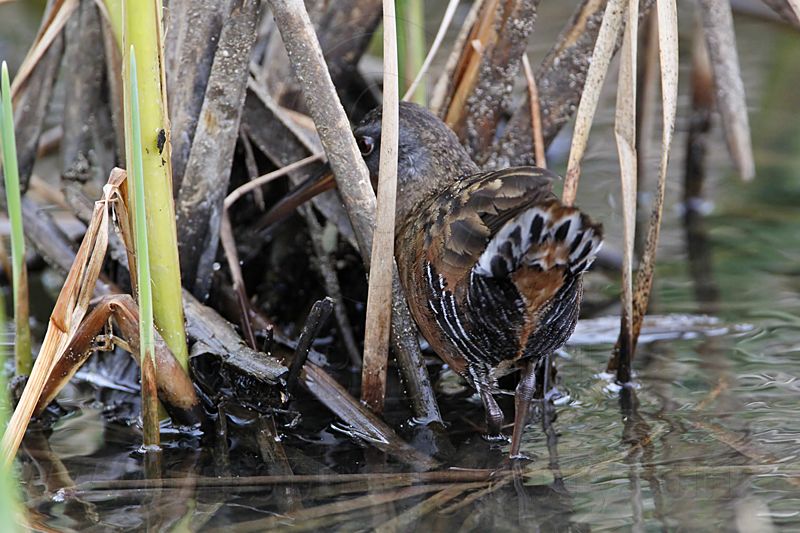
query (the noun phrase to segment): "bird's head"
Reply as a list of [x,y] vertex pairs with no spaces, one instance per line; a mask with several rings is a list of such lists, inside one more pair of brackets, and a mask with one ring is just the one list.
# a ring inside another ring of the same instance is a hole
[[[425,199],[439,192],[456,180],[479,170],[463,148],[452,130],[434,114],[419,105],[402,101],[399,106],[398,173],[397,220],[403,220],[411,209]],[[373,187],[377,186],[379,171],[382,119],[382,108],[378,107],[369,112],[353,131],[359,149],[369,170]]]
[[[401,102],[399,106],[399,125],[396,218],[398,228],[414,208],[456,181],[479,170],[459,142],[454,132],[434,114],[417,104]],[[369,112],[353,131],[357,144],[368,169],[373,187],[377,188],[381,147],[382,111],[380,107]],[[301,185],[287,196],[266,215],[259,226],[270,225],[291,213],[299,204],[322,192],[335,186],[332,171],[326,164],[324,169]]]

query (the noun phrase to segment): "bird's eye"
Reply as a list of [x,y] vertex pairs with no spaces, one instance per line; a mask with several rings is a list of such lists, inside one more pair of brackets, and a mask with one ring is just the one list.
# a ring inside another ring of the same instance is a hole
[[359,136],[357,139],[357,143],[362,156],[366,157],[372,153],[375,147],[375,142],[373,138],[369,136]]

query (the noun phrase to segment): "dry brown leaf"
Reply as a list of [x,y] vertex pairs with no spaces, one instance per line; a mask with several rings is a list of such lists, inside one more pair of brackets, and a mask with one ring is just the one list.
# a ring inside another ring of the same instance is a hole
[[14,78],[11,88],[12,96],[15,99],[20,89],[48,48],[63,29],[67,21],[78,5],[78,0],[61,0],[54,5],[49,15],[48,19],[41,27],[34,43],[22,63]]
[[108,241],[108,233],[110,206],[120,199],[118,188],[110,183],[121,183],[126,171],[116,168],[111,173],[108,184],[103,188],[103,198],[95,204],[92,219],[51,314],[45,338],[21,398],[4,433],[0,447],[3,464],[8,465],[13,460],[39,398],[56,362],[63,356],[64,350],[73,337],[86,313],[105,258]]

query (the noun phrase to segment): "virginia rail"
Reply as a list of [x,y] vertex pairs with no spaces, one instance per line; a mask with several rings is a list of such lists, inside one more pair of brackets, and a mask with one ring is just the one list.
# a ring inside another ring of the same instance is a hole
[[[537,167],[519,167],[482,173],[448,127],[432,113],[415,104],[401,102],[399,112],[398,185],[395,252],[401,280],[414,319],[433,350],[476,389],[484,405],[489,436],[500,437],[504,416],[493,395],[502,392],[497,385],[498,378],[520,367],[522,372],[515,394],[515,419],[510,455],[517,456],[529,407],[546,357],[562,346],[573,332],[578,316],[582,293],[582,275],[592,263],[602,243],[602,229],[579,210],[562,204],[550,189],[557,175]],[[381,129],[381,108],[369,112],[353,132],[373,180],[377,183]],[[324,179],[308,181],[275,208],[284,212],[334,184],[329,171]]]

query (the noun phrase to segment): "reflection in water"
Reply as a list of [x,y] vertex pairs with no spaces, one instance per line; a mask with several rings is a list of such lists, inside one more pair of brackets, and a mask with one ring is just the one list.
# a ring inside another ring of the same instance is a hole
[[706,176],[707,154],[714,98],[714,88],[710,62],[700,22],[696,20],[693,36],[691,83],[692,99],[684,171],[684,187],[683,204],[685,211],[684,221],[690,274],[701,312],[713,315],[717,314],[718,289],[713,278],[711,248],[703,218],[703,193]]
[[641,531],[644,523],[640,472],[642,463],[652,463],[652,443],[650,435],[650,427],[638,411],[639,406],[634,388],[630,385],[622,386],[619,392],[620,408],[623,424],[622,443],[630,446],[626,459],[629,466],[629,471],[631,506],[631,512],[634,531]]
[[693,209],[688,209],[684,217],[684,222],[686,231],[687,253],[689,271],[693,284],[699,311],[704,314],[715,315],[719,312],[719,289],[713,276],[713,262],[712,245],[708,238],[707,226],[704,220],[704,215]]

